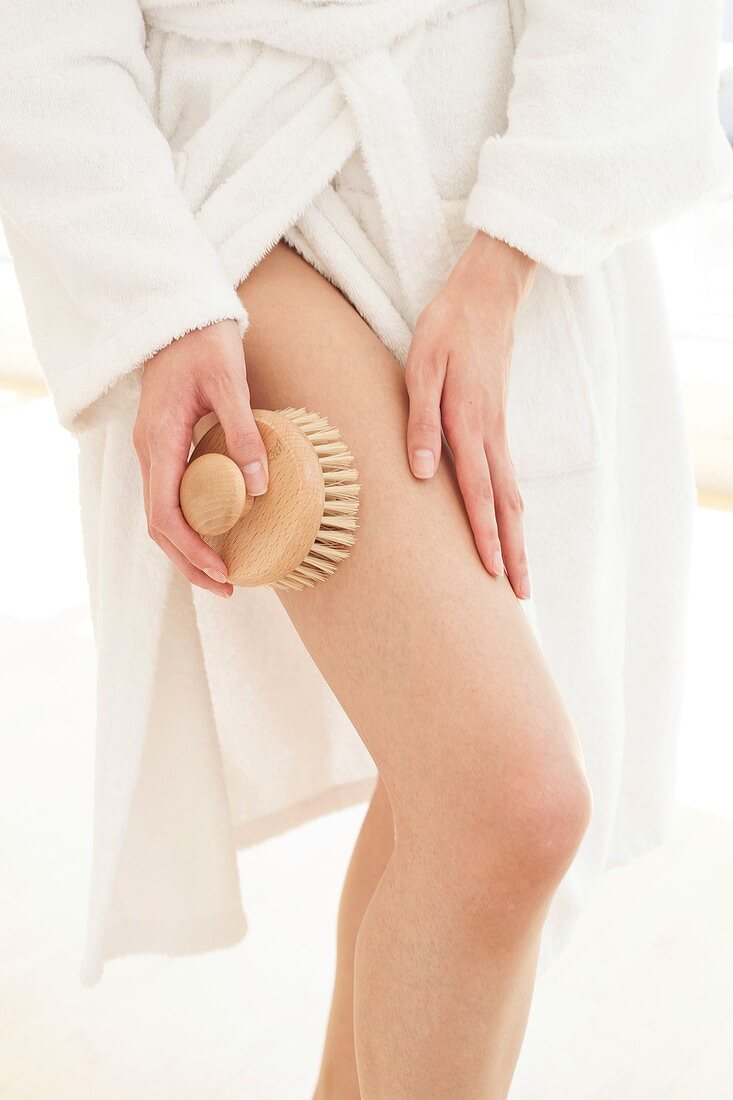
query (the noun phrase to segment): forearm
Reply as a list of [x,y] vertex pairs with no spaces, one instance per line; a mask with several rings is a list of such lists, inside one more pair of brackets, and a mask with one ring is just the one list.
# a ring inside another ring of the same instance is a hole
[[[10,0],[4,7],[0,71],[0,204],[23,293],[36,347],[63,422],[68,423],[125,373],[184,332],[227,317],[244,323],[245,311],[221,270],[216,252],[198,226],[176,182],[171,151],[153,118],[154,79],[145,53],[142,19],[135,0],[33,0]],[[58,316],[48,309],[49,300],[58,303]]]

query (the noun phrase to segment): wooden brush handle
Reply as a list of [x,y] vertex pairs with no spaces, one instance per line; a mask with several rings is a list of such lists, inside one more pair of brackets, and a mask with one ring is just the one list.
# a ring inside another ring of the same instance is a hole
[[224,454],[211,452],[200,455],[189,464],[182,478],[180,488],[180,505],[187,523],[198,533],[203,536],[221,535],[231,530],[245,512],[247,497],[244,479],[241,471],[234,461]]

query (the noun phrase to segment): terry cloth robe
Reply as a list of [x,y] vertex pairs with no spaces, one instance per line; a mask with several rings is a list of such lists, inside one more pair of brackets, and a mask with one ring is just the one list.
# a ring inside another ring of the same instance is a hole
[[694,492],[689,450],[655,266],[643,236],[655,225],[730,184],[731,158],[716,113],[718,5],[695,0],[224,0],[175,4],[110,0],[4,0],[0,50],[0,202],[33,337],[61,422],[78,436],[82,516],[99,667],[94,860],[84,981],[97,981],[108,958],[134,952],[193,953],[232,944],[246,932],[235,850],[371,794],[375,766],[269,590],[239,590],[226,604],[190,587],[147,536],[138,469],[131,441],[143,362],[177,336],[225,317],[248,324],[234,287],[283,235],[345,293],[403,365],[414,320],[478,228],[510,242],[540,262],[535,285],[519,317],[509,396],[509,439],[525,502],[535,627],[580,737],[595,803],[593,821],[555,899],[543,934],[541,968],[555,956],[604,869],[646,851],[665,836],[672,821],[684,598]]

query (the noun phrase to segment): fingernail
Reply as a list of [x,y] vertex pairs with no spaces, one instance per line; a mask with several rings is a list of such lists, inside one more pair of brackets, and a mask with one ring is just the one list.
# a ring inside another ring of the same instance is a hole
[[209,590],[214,594],[224,598],[229,599],[232,594],[225,591],[218,589],[213,590]]
[[262,463],[259,460],[245,465],[242,469],[245,476],[247,490],[251,495],[256,496],[262,495],[266,492],[268,485],[267,475]]
[[433,476],[435,469],[435,458],[431,450],[425,449],[416,449],[413,453],[412,468],[414,475],[419,478],[429,478]]
[[530,596],[530,584],[529,575],[524,575],[519,582],[519,594],[521,599],[528,599]]
[[492,570],[496,576],[502,576],[504,568],[502,556],[499,551],[495,551],[492,557]]
[[226,574],[214,569],[206,568],[203,570],[208,577],[213,580],[220,583],[224,583],[228,580]]

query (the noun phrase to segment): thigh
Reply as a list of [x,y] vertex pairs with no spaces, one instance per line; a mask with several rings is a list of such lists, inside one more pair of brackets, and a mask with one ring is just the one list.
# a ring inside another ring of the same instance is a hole
[[511,777],[536,781],[530,762],[535,759],[545,778],[579,756],[577,741],[526,617],[506,579],[489,576],[479,560],[448,455],[432,481],[416,481],[409,471],[405,442],[407,399],[400,366],[342,294],[285,244],[277,245],[239,289],[251,321],[244,343],[253,407],[305,406],[324,415],[339,428],[354,455],[362,487],[357,541],[350,556],[328,581],[304,592],[278,594],[309,652],[362,737],[380,771],[395,810],[427,786],[462,784],[496,782],[498,795]]

